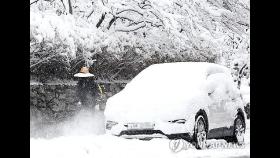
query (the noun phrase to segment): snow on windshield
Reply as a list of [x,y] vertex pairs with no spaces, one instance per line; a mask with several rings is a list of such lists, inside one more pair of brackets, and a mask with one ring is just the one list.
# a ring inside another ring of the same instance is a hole
[[171,88],[176,86],[170,86],[170,87],[166,85],[180,85],[180,87],[185,85],[188,86],[183,88],[186,88],[192,86],[196,86],[201,84],[206,78],[208,74],[212,74],[212,73],[225,71],[225,69],[221,66],[219,66],[215,64],[200,62],[177,62],[179,63],[174,63],[156,64],[152,65],[144,70],[135,77],[131,82],[132,83],[127,84],[126,89],[137,89],[137,90],[148,87],[155,88]]

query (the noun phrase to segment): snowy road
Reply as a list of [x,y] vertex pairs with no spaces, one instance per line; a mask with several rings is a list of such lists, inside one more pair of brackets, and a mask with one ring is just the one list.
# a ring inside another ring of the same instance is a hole
[[[126,139],[104,134],[103,122],[104,120],[102,112],[97,112],[94,116],[88,113],[87,114],[83,113],[70,122],[61,126],[61,129],[65,135],[55,137],[50,139],[38,138],[30,138],[30,150],[31,158],[91,158],[95,157],[108,158],[115,158],[122,157],[126,158],[137,157],[154,157],[178,158],[185,157],[212,157],[216,158],[223,157],[250,157],[250,125],[248,125],[245,139],[246,143],[244,147],[234,148],[220,148],[201,150],[197,150],[192,147],[187,149],[183,148],[179,152],[175,153],[169,148],[170,140],[166,139],[153,139],[149,141],[145,141],[134,139]],[[222,140],[209,140],[208,142],[213,144],[218,142],[225,145],[231,145]],[[94,122],[98,122],[93,125],[89,123]],[[181,146],[183,141],[183,143],[188,143],[181,140]],[[249,120],[247,124],[250,124]]]

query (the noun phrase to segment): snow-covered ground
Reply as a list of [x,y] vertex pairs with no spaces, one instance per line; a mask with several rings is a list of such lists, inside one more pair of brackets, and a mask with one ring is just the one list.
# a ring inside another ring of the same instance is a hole
[[[216,158],[223,157],[250,157],[250,121],[247,121],[247,127],[245,141],[246,143],[244,147],[232,148],[221,147],[203,150],[197,150],[191,146],[187,149],[181,146],[190,144],[182,140],[179,145],[180,151],[174,153],[170,148],[170,140],[166,139],[153,139],[148,141],[133,139],[126,139],[113,136],[108,134],[104,134],[104,117],[103,112],[97,111],[93,113],[85,111],[79,114],[72,120],[61,125],[60,128],[60,136],[46,139],[47,138],[30,138],[30,158],[91,158],[95,157],[104,158],[111,158],[125,157],[129,158],[134,157],[167,157],[172,157],[176,158],[187,157],[212,157]],[[218,143],[224,146],[233,144],[226,143],[224,140],[209,140],[208,143],[214,145]]]

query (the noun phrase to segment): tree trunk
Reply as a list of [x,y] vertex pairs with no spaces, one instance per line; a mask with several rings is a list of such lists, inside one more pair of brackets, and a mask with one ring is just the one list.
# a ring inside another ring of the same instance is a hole
[[69,9],[69,13],[72,14],[73,14],[72,6],[71,1],[72,0],[68,0]]
[[240,89],[241,84],[241,80],[243,76],[243,72],[247,65],[248,64],[244,64],[238,73],[238,89]]
[[100,19],[96,25],[97,29],[99,27],[105,18],[105,15],[108,13],[104,12],[106,13],[103,13]]

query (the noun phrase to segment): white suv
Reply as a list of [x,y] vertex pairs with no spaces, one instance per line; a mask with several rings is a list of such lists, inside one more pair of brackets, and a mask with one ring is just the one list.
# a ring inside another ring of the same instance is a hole
[[203,147],[207,138],[217,138],[232,137],[237,143],[241,144],[244,142],[245,122],[244,103],[228,69],[223,66],[211,63],[199,62],[179,62],[177,63],[168,63],[151,65],[140,73],[121,91],[108,99],[105,110],[106,124],[106,132],[118,136],[129,138],[138,138],[142,139],[159,137],[174,138],[183,138],[195,141],[199,149]]

